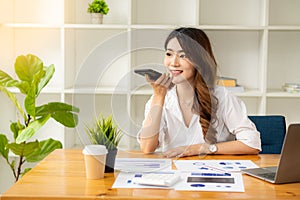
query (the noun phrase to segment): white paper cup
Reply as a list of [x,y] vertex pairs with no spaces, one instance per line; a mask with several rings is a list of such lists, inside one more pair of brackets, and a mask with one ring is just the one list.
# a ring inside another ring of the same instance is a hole
[[106,155],[108,152],[105,146],[103,145],[86,145],[82,152],[84,155],[85,164],[86,174],[86,178],[89,179],[99,179],[104,177],[104,172],[106,159]]

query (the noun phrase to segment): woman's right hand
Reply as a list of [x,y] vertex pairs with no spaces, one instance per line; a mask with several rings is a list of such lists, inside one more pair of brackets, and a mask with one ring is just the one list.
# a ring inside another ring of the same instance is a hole
[[159,141],[158,140],[160,128],[160,124],[161,120],[165,96],[168,90],[172,83],[172,77],[168,74],[163,74],[155,81],[151,80],[146,74],[146,81],[150,83],[150,84],[153,89],[153,96],[150,110],[144,122],[143,127],[140,134],[140,142],[141,150],[145,153],[151,153],[155,151],[155,150],[158,146]]
[[153,95],[164,96],[166,95],[167,91],[173,83],[172,82],[173,77],[168,73],[164,73],[155,81],[151,80],[146,74],[146,81],[150,83],[150,84],[153,89]]

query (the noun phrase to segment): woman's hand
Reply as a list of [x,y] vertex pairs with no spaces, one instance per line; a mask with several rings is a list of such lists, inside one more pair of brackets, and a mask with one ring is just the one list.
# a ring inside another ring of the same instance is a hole
[[178,147],[167,151],[163,153],[163,155],[169,158],[176,157],[182,157],[198,155],[202,154],[207,151],[203,149],[204,145],[198,144],[194,144],[196,145],[184,146]]
[[153,95],[156,96],[156,95],[161,96],[165,96],[168,90],[172,84],[172,78],[171,74],[167,73],[163,73],[156,81],[151,80],[146,74],[146,81],[150,83],[150,84],[153,89]]

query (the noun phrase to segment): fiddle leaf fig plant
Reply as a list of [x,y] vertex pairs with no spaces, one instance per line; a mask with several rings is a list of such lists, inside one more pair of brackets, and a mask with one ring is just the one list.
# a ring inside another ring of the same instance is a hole
[[[0,92],[3,92],[10,100],[17,110],[16,121],[11,122],[10,127],[12,135],[13,141],[10,142],[6,134],[0,132],[0,154],[5,160],[11,169],[16,181],[24,174],[30,170],[30,168],[22,169],[23,164],[26,162],[37,162],[41,160],[54,150],[62,147],[61,142],[52,138],[40,141],[38,140],[33,140],[32,138],[47,122],[51,118],[52,118],[64,126],[71,128],[75,127],[78,123],[78,118],[79,108],[73,106],[62,102],[51,102],[41,105],[37,105],[37,99],[42,90],[48,83],[51,79],[55,71],[54,65],[44,66],[42,60],[36,56],[31,54],[26,55],[17,56],[14,66],[15,72],[18,79],[14,79],[4,71],[0,70]],[[12,93],[10,88],[17,88],[21,94],[25,96],[23,106],[13,91]],[[9,152],[16,154],[18,162],[16,159],[10,159]]]

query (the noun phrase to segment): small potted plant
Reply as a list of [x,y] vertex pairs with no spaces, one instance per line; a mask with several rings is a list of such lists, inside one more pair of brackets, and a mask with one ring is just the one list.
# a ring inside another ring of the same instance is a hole
[[108,151],[108,153],[106,157],[106,161],[105,172],[114,172],[115,160],[115,159],[117,152],[117,148],[121,139],[123,135],[123,134],[120,129],[116,126],[113,120],[111,115],[106,118],[101,114],[98,118],[95,118],[94,124],[90,125],[86,125],[86,133],[87,133],[92,144],[94,144],[105,145]]
[[93,0],[92,3],[88,4],[88,7],[87,12],[90,13],[91,13],[91,22],[94,24],[102,24],[103,20],[103,15],[107,15],[109,11],[109,8],[105,1],[106,0]]

